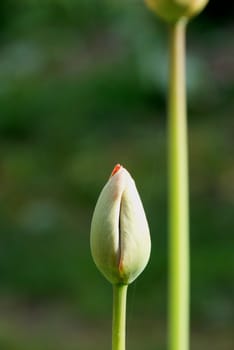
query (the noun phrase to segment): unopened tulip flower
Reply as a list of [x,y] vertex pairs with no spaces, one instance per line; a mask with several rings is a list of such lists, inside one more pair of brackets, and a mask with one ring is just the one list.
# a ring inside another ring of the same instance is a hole
[[143,271],[149,259],[151,247],[149,228],[141,200],[135,185],[134,181],[129,173],[125,168],[118,164],[114,169],[109,180],[101,192],[94,211],[91,227],[91,250],[94,261],[98,268],[109,281],[113,284],[130,284]]
[[117,164],[113,170],[110,178],[104,187],[99,197],[95,208],[91,225],[91,252],[95,263],[104,276],[113,284],[113,310],[112,333],[112,350],[125,350],[126,326],[126,305],[128,284],[135,280],[139,274],[143,271],[149,259],[151,247],[149,228],[142,204],[133,179],[125,168]]
[[148,6],[154,11],[162,18],[168,22],[175,22],[181,18],[184,17],[184,18],[188,18],[192,17],[202,11],[204,7],[205,7],[209,0],[145,0]]
[[168,96],[168,175],[169,183],[168,181],[169,237],[169,251],[168,255],[169,259],[169,296],[168,301],[169,319],[169,331],[168,346],[169,350],[189,350],[190,344],[190,249],[189,222],[189,182],[187,114],[186,79],[186,28],[190,18],[202,11],[207,4],[209,0],[145,0],[147,6],[167,23],[169,34],[169,73]]

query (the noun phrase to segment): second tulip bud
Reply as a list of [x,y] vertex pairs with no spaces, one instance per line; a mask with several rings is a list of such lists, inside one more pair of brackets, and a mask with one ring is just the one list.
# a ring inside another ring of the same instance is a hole
[[156,12],[159,16],[168,22],[175,22],[181,18],[183,17],[185,18],[189,18],[199,13],[205,7],[209,0],[145,0],[145,1],[150,8],[151,9]]

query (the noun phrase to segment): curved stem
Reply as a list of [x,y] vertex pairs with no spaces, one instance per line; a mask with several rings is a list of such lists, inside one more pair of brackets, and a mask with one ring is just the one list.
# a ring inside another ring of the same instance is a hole
[[189,231],[188,178],[188,159],[186,101],[185,55],[186,20],[182,19],[170,26],[170,75],[169,96],[168,125],[169,139],[168,150],[169,176],[169,350],[189,350]]
[[127,290],[127,285],[113,285],[113,313],[112,336],[112,350],[125,350],[126,336],[126,312]]

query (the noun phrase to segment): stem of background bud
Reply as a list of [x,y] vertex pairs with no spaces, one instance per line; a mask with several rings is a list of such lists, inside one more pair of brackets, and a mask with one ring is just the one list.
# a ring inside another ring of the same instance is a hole
[[183,18],[174,24],[170,25],[170,74],[168,110],[168,138],[169,142],[168,147],[169,181],[169,350],[189,350],[189,230],[188,179],[188,158],[186,100],[185,54],[186,19]]
[[112,350],[125,350],[126,340],[126,312],[127,290],[127,285],[113,285],[113,312],[112,335]]

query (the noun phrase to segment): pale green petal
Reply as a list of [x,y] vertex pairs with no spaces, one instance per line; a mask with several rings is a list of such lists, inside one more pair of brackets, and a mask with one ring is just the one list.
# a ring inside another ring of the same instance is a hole
[[128,181],[128,185],[122,195],[121,208],[120,214],[121,244],[120,271],[124,279],[131,283],[144,269],[148,262],[150,255],[151,245],[149,228],[142,203],[133,180],[129,176]]

